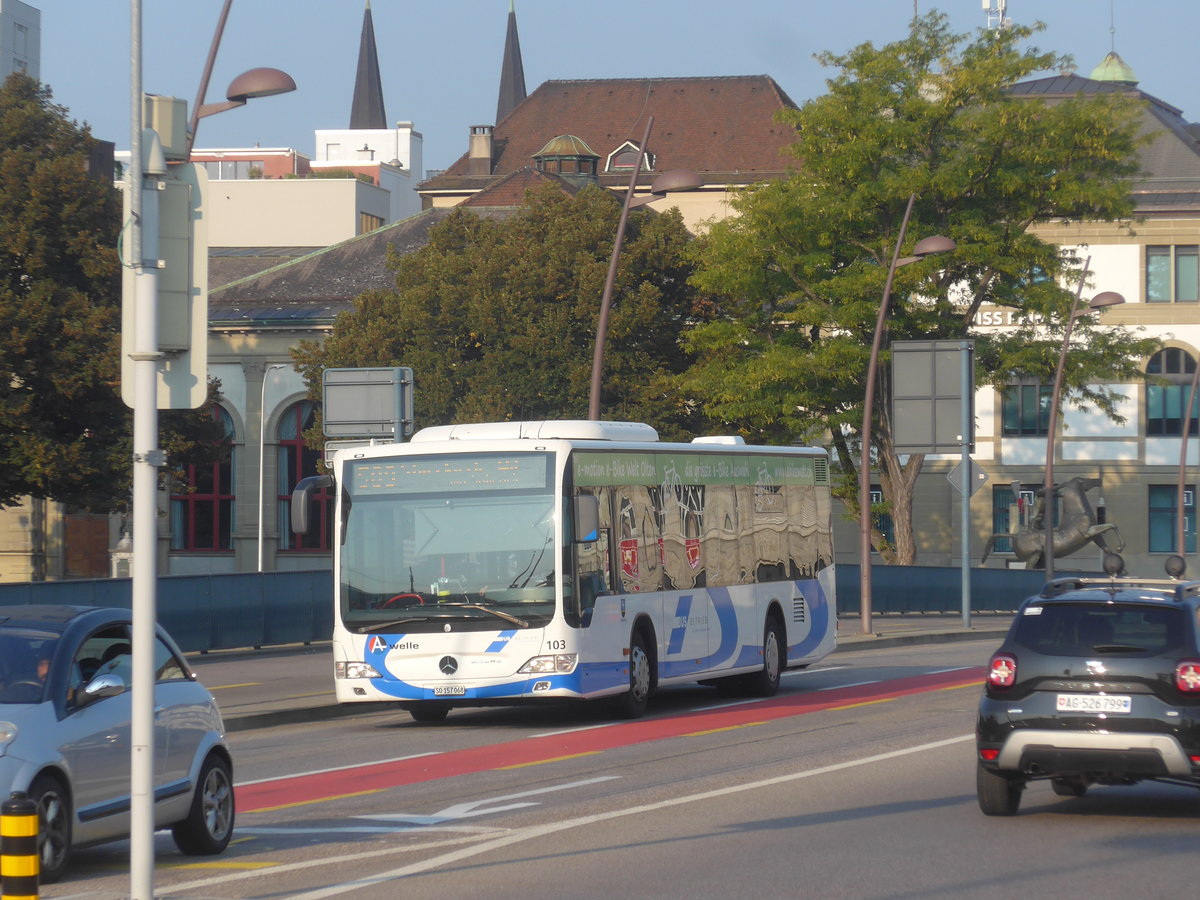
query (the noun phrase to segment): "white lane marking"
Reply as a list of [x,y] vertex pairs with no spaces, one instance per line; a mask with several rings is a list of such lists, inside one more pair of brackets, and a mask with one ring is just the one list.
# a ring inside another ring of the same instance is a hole
[[818,689],[818,691],[829,691],[881,683],[877,678],[876,680],[871,680],[847,684],[841,684]]
[[[688,803],[707,800],[841,771],[974,740],[973,733],[951,738],[772,778],[726,787],[652,803],[516,830],[505,836],[484,841],[377,875],[293,896],[292,900],[318,900],[351,892],[360,888],[417,874],[513,844],[555,834],[564,830],[628,816],[649,813]],[[317,866],[330,867],[340,863],[380,857],[383,853],[377,848],[370,851],[331,858],[321,858],[252,871],[226,874],[170,887],[155,887],[159,894],[193,891],[199,888],[268,874],[273,878],[281,874]],[[416,847],[397,848],[397,853],[452,845],[462,841],[429,842]]]
[[931,675],[942,674],[952,672],[968,670],[978,668],[977,666],[958,666],[939,670],[933,670],[927,673]]
[[529,790],[521,792],[457,804],[437,812],[431,816],[403,813],[356,816],[357,819],[403,822],[415,825],[437,825],[450,820],[472,817],[539,805],[535,802],[521,802],[495,806],[493,804],[575,788],[617,779],[622,776],[599,776],[594,778]]
[[801,676],[834,671],[849,668],[847,665],[835,665],[837,666],[811,667],[803,669],[796,669],[788,670],[782,673],[782,677],[790,677]]
[[276,781],[293,779],[325,774],[352,769],[358,769],[384,765],[432,756],[441,755],[442,751],[430,751],[389,759],[372,761],[364,763],[357,763],[323,769],[253,780],[236,782],[234,787],[241,787]]

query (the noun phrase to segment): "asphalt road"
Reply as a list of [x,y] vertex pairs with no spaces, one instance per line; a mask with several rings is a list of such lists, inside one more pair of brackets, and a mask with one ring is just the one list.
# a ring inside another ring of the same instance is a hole
[[[776,699],[748,701],[699,687],[665,690],[645,720],[613,723],[588,707],[458,710],[442,725],[422,726],[395,712],[373,712],[346,719],[235,732],[239,812],[235,842],[223,857],[202,861],[179,856],[165,835],[159,837],[158,896],[201,898],[316,898],[579,897],[800,897],[843,898],[1180,897],[1192,893],[1192,849],[1200,835],[1200,803],[1194,790],[1169,786],[1095,789],[1082,799],[1059,799],[1042,783],[1028,789],[1021,815],[1009,820],[984,817],[975,804],[971,730],[982,665],[995,644],[990,640],[847,650],[804,672],[790,673]],[[115,899],[127,888],[127,847],[117,844],[84,851],[68,880],[44,890],[44,898]]]
[[[332,659],[329,643],[193,654],[188,657],[201,682],[216,695],[228,730],[232,733],[249,729],[367,714],[372,704],[336,704],[332,686]],[[890,647],[984,639],[998,643],[1011,618],[1008,614],[975,614],[969,630],[963,628],[961,617],[948,615],[874,616],[872,635],[863,635],[857,617],[842,617],[838,623],[839,654],[866,648],[882,649]]]

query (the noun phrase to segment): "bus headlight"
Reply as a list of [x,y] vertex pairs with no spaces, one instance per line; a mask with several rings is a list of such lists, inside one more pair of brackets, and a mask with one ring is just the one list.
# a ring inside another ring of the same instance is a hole
[[335,679],[381,678],[381,674],[371,665],[360,661],[335,661]]
[[6,721],[0,722],[0,756],[4,756],[8,747],[16,738],[18,734],[18,729],[16,725]]
[[540,674],[569,673],[573,671],[577,662],[577,654],[561,654],[533,657],[517,671],[521,674]]

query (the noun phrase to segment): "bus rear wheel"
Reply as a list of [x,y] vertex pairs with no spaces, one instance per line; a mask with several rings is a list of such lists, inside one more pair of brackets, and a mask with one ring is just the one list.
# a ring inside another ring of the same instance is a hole
[[744,686],[747,693],[753,696],[767,697],[776,695],[780,685],[782,671],[786,666],[786,641],[783,628],[777,616],[769,615],[765,624],[762,652],[763,666],[760,671],[745,676]]

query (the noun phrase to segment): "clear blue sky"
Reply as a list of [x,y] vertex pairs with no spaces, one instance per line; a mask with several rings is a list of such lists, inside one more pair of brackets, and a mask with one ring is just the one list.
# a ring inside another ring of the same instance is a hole
[[[839,52],[867,40],[879,45],[902,36],[913,13],[914,0],[609,0],[515,0],[528,92],[547,79],[770,74],[798,105],[822,92],[829,73],[812,58],[823,49]],[[206,99],[223,100],[225,87],[238,73],[257,66],[282,68],[296,78],[298,92],[267,99],[201,121],[198,147],[293,147],[311,156],[316,128],[347,128],[365,0],[234,0]],[[466,150],[469,126],[493,122],[509,0],[371,0],[388,121],[411,120],[424,137],[425,168],[445,168]],[[1008,0],[1008,17],[1019,23],[1045,22],[1048,27],[1034,41],[1040,48],[1073,55],[1080,73],[1087,75],[1113,46],[1138,75],[1142,89],[1182,109],[1188,120],[1200,120],[1200,0]],[[41,77],[74,118],[88,122],[97,136],[128,148],[130,96],[130,0],[25,0],[42,11]],[[143,0],[144,90],[193,101],[221,7],[221,0]],[[956,31],[971,32],[988,22],[980,0],[917,0],[921,14],[937,7],[948,14]]]

